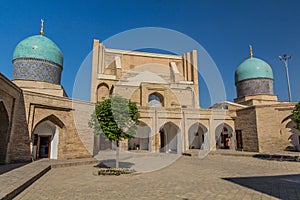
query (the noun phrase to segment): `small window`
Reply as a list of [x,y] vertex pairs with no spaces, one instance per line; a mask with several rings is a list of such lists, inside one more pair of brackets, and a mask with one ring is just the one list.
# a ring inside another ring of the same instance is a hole
[[155,92],[151,94],[150,94],[148,98],[148,103],[149,107],[163,107],[163,96],[159,93]]

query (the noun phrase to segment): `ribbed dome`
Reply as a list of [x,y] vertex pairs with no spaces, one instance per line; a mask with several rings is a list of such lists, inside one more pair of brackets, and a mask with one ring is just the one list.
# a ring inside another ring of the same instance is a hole
[[56,63],[57,64],[61,67],[63,66],[63,56],[61,51],[58,47],[53,41],[46,37],[42,35],[36,35],[27,38],[21,41],[16,47],[13,54],[13,60],[20,58],[26,58],[41,59]]
[[235,72],[235,83],[237,83],[241,81],[249,79],[262,78],[268,78],[273,80],[273,74],[272,69],[269,64],[262,60],[257,58],[249,58],[239,65]]

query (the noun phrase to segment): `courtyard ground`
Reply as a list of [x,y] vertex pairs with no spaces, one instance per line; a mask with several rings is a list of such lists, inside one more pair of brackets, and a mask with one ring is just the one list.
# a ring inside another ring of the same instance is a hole
[[165,168],[152,172],[133,175],[109,176],[99,176],[93,175],[96,169],[91,165],[78,166],[74,167],[57,168],[51,170],[16,197],[16,199],[114,199],[120,199],[124,200],[129,199],[176,199],[181,200],[206,199],[300,199],[300,162],[272,161],[249,157],[235,156],[210,155],[202,159],[194,157],[183,156]]

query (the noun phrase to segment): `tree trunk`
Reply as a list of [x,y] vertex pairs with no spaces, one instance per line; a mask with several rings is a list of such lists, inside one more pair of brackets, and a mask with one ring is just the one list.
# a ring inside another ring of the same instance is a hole
[[119,141],[116,141],[116,147],[117,145],[116,152],[116,168],[119,168],[119,154],[120,150],[119,145]]

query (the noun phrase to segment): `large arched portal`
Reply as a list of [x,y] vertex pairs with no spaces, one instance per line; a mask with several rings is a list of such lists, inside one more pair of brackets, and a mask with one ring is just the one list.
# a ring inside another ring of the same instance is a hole
[[205,126],[197,122],[198,123],[194,123],[189,129],[188,133],[189,149],[197,149],[208,150],[209,148],[208,130]]
[[[32,149],[34,159],[44,158],[57,159],[58,157],[59,132],[60,129],[64,127],[64,126],[60,120],[53,116],[51,116],[39,122],[36,126],[33,132],[33,151]],[[54,123],[57,122],[58,124]]]
[[216,148],[219,149],[235,149],[234,144],[234,139],[233,134],[234,134],[233,130],[228,124],[224,123],[223,123],[216,127],[215,132]]
[[151,137],[151,129],[148,125],[143,122],[139,122],[139,123],[137,126],[137,128],[135,138],[129,140],[128,143],[128,150],[151,150],[150,148],[151,146],[149,138]]
[[296,124],[291,119],[287,124],[285,128],[289,130],[288,131],[290,132],[289,140],[291,146],[286,148],[288,149],[298,151],[300,151],[300,131],[299,131],[296,129],[295,128]]
[[7,110],[6,110],[4,105],[3,102],[0,102],[0,164],[4,164],[6,159],[7,149],[8,139],[9,121]]
[[160,152],[173,153],[180,153],[180,148],[179,144],[180,144],[178,140],[180,139],[180,129],[177,125],[172,122],[166,122],[160,129]]

